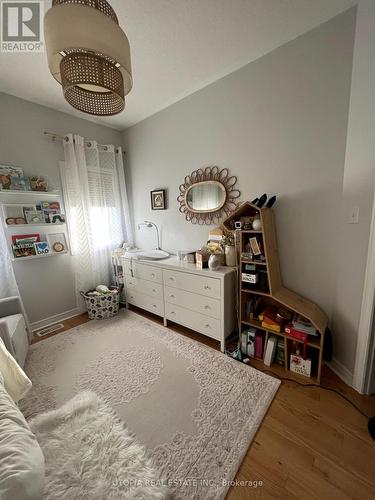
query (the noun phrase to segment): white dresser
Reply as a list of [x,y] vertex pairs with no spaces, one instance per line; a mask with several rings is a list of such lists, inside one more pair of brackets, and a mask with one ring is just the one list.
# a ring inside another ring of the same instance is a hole
[[128,303],[144,309],[163,317],[165,326],[169,320],[187,327],[198,332],[220,341],[222,352],[225,348],[225,338],[235,329],[235,320],[236,274],[233,268],[223,267],[217,271],[203,270],[198,270],[194,264],[187,264],[179,261],[174,256],[161,261],[151,261],[123,258],[124,279],[126,299]]

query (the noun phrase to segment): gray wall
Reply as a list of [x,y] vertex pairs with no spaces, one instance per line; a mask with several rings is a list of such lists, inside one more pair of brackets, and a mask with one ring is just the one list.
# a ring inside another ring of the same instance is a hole
[[[371,0],[360,0],[358,7],[354,55],[347,142],[341,216],[338,225],[340,232],[340,250],[337,256],[338,269],[336,298],[334,307],[333,324],[335,331],[340,333],[341,343],[337,346],[336,355],[343,365],[352,371],[355,361],[358,333],[362,343],[362,334],[366,335],[366,332],[358,332],[361,314],[361,307],[370,229],[374,199],[375,177],[375,156],[374,152],[375,132],[375,103],[374,98],[375,76],[375,61],[374,57],[375,43],[374,25],[375,17],[375,2]],[[360,207],[359,224],[348,224],[348,218],[352,207]],[[364,341],[364,350],[367,350],[366,338]],[[363,366],[363,358],[358,364]]]
[[[151,117],[124,132],[124,145],[127,152],[126,171],[132,199],[134,223],[150,218],[162,227],[162,247],[168,250],[198,247],[207,240],[207,227],[199,227],[186,222],[178,210],[178,187],[189,173],[199,167],[213,164],[230,168],[230,173],[237,176],[243,200],[249,200],[262,193],[277,194],[279,199],[275,208],[283,280],[287,286],[315,301],[331,316],[336,283],[337,245],[337,226],[342,192],[356,10],[352,9]],[[169,209],[165,211],[150,211],[149,191],[155,188],[169,188]],[[138,246],[143,247],[152,245],[150,230],[135,231]],[[338,342],[340,332],[335,333]]]
[[[38,174],[46,177],[50,184],[51,188],[60,188],[58,162],[63,159],[62,143],[55,143],[43,136],[43,131],[47,130],[63,135],[70,132],[79,134],[99,142],[117,145],[121,144],[121,134],[115,130],[44,107],[0,92],[0,164],[10,164],[22,167],[26,175]],[[72,269],[72,259],[70,254],[53,258],[14,262],[14,267],[21,294],[31,321],[34,322],[72,310],[76,307],[74,287],[74,277]],[[21,203],[31,201],[25,196]]]

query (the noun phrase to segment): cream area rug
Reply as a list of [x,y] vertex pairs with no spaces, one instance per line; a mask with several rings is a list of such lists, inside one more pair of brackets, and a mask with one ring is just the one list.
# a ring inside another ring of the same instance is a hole
[[[125,498],[131,500],[165,500],[169,498],[168,488],[160,478],[158,471],[154,468],[143,447],[138,444],[111,408],[94,393],[87,391],[77,395],[59,409],[44,413],[30,420],[30,426],[37,438],[45,459],[45,483],[43,500],[121,500]],[[126,481],[120,479],[126,477]]]
[[215,500],[224,498],[228,488],[279,386],[279,381],[196,341],[185,337],[142,317],[131,311],[123,311],[117,316],[109,320],[93,321],[30,346],[25,369],[34,384],[32,389],[20,406],[27,418],[57,408],[81,391],[90,390],[102,397],[116,412],[139,442],[146,447],[155,467],[159,468],[161,477],[166,478],[175,499]]

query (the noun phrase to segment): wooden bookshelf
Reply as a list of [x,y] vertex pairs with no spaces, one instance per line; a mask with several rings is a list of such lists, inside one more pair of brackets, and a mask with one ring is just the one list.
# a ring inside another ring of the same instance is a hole
[[[269,208],[259,208],[249,202],[245,202],[223,222],[227,230],[232,230],[233,221],[237,221],[242,217],[260,217],[262,224],[262,229],[258,231],[250,230],[237,230],[239,237],[240,256],[239,261],[239,333],[249,325],[263,334],[263,357],[269,336],[273,335],[284,339],[284,366],[272,364],[270,368],[259,359],[251,360],[251,364],[272,371],[277,367],[277,371],[289,372],[287,376],[314,383],[320,383],[323,358],[324,335],[328,322],[327,316],[318,305],[285,287],[282,282],[277,244],[277,237],[273,211]],[[245,305],[250,294],[263,298],[266,304],[284,308],[293,313],[297,313],[308,319],[316,329],[317,337],[309,335],[307,345],[316,358],[312,360],[312,377],[305,377],[294,373],[289,370],[289,343],[296,340],[283,332],[277,332],[263,327],[261,321],[253,317],[247,317],[245,313]],[[249,264],[254,265],[267,274],[268,289],[247,288],[242,279],[242,273]],[[241,258],[245,251],[248,241],[251,236],[257,237],[261,244],[264,252],[265,260],[261,261]]]

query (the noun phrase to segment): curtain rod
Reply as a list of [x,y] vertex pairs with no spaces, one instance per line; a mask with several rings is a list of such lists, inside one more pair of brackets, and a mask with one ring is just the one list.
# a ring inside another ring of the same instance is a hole
[[[44,131],[43,134],[47,136],[51,137],[52,141],[54,142],[57,140],[62,142],[64,140],[64,136],[63,136],[59,134],[47,131]],[[107,145],[97,144],[98,146],[103,148],[109,146]],[[85,141],[87,143],[91,141]],[[123,151],[123,154],[125,154],[125,151]]]

